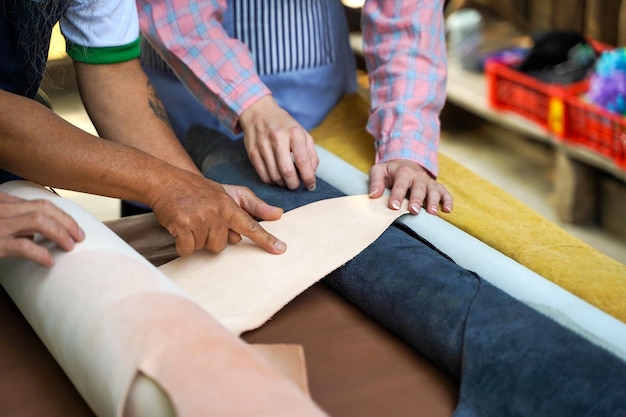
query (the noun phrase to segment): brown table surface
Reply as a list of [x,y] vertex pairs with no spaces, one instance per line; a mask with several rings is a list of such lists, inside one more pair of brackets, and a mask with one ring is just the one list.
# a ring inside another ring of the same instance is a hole
[[[420,416],[429,417],[450,416],[453,412],[458,393],[458,382],[436,367],[425,358],[371,319],[320,281],[296,298],[259,329],[243,334],[243,339],[251,343],[294,343],[303,345],[307,369],[311,396],[326,412],[335,417],[395,417]],[[0,288],[0,417],[46,416],[51,417],[94,416],[91,411],[4,290]],[[172,239],[155,221],[152,214],[126,218],[107,223],[111,228],[155,265],[160,265],[176,256]]]

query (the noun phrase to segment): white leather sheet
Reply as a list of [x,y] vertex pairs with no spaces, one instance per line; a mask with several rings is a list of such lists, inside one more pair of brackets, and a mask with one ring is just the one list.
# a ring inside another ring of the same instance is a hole
[[55,267],[48,269],[22,259],[0,259],[0,282],[86,401],[99,416],[199,416],[319,416],[324,415],[297,386],[289,381],[266,361],[267,351],[262,356],[234,335],[260,326],[288,302],[318,280],[352,258],[379,236],[405,210],[389,211],[381,200],[372,200],[363,195],[321,201],[286,213],[280,221],[262,223],[264,227],[288,243],[288,251],[282,255],[271,255],[246,239],[216,255],[204,252],[170,262],[159,271],[105,226],[80,207],[32,183],[17,181],[0,185],[0,190],[25,199],[48,199],[71,215],[85,231],[86,239],[70,252],[64,252],[48,241],[40,241],[54,253]]
[[290,381],[259,354],[221,325],[194,302],[188,295],[95,218],[72,202],[58,197],[42,187],[22,181],[2,184],[0,190],[25,199],[43,198],[50,200],[74,217],[85,231],[87,238],[68,253],[57,248],[50,242],[45,242],[55,257],[55,266],[49,270],[25,259],[0,259],[0,282],[86,401],[98,416],[166,416],[193,417],[218,416],[255,417],[260,415],[321,417],[325,415],[298,386]]

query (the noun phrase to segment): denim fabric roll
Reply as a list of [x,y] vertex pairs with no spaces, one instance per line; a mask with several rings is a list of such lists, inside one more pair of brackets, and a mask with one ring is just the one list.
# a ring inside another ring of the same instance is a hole
[[[454,417],[553,416],[583,416],[622,417],[626,416],[626,364],[623,360],[495,287],[473,272],[462,268],[407,227],[395,223],[362,253],[322,280],[440,367],[459,379],[461,389]],[[318,178],[316,191],[311,192],[304,189],[290,190],[261,182],[249,161],[242,141],[230,141],[218,132],[195,126],[189,132],[186,142],[187,150],[206,177],[221,183],[247,186],[266,202],[282,207],[286,211],[314,201],[343,195],[340,191]]]

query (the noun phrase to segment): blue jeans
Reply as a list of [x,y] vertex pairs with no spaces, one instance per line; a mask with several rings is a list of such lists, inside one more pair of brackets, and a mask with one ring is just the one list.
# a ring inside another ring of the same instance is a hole
[[[548,416],[626,416],[626,363],[618,357],[559,324],[493,286],[476,274],[462,268],[411,230],[394,223],[374,242],[356,257],[324,278],[324,282],[442,368],[458,378],[460,383],[459,402],[453,416],[459,417]],[[242,141],[233,142],[206,128],[195,127],[190,130],[186,143],[188,151],[205,176],[221,183],[247,186],[268,203],[283,207],[286,211],[317,200],[341,196],[341,192],[318,178],[316,191],[310,192],[303,188],[293,191],[261,183],[248,160]]]

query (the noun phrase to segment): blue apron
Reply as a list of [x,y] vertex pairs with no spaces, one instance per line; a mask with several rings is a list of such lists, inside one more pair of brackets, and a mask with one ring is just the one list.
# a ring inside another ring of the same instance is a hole
[[[307,130],[317,126],[345,93],[356,91],[356,68],[354,56],[349,44],[348,27],[342,4],[337,0],[304,0],[296,1],[274,0],[228,0],[228,6],[223,18],[223,27],[228,35],[245,43],[252,53],[258,74],[270,90],[278,104],[289,113]],[[182,141],[188,129],[195,124],[200,124],[220,131],[232,139],[240,138],[201,105],[166,66],[155,61],[155,53],[147,48],[142,60],[144,67],[164,104],[176,135]]]

